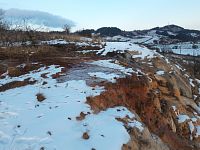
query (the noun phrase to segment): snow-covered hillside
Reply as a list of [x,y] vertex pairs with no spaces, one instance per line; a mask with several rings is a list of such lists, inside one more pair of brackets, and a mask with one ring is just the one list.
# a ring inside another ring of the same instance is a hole
[[[123,118],[129,116],[129,126],[134,127],[141,131],[143,130],[143,125],[135,119],[135,115],[125,108],[123,107],[117,107],[109,109],[98,114],[93,114],[90,106],[85,103],[88,96],[95,96],[104,91],[104,87],[91,87],[86,84],[86,80],[92,80],[93,77],[98,78],[113,82],[118,78],[130,75],[134,71],[130,68],[126,68],[115,63],[111,60],[103,60],[99,61],[95,61],[88,63],[96,70],[102,70],[102,68],[106,69],[106,72],[99,72],[91,71],[85,72],[86,79],[83,74],[81,79],[68,79],[62,83],[58,83],[57,80],[52,78],[52,75],[61,72],[62,68],[54,65],[50,66],[46,66],[39,69],[28,74],[17,77],[10,77],[4,73],[5,78],[0,81],[1,86],[14,81],[22,81],[26,79],[37,82],[33,85],[29,85],[22,87],[11,89],[0,93],[0,141],[0,149],[14,149],[27,150],[25,149],[37,150],[43,148],[50,150],[59,149],[57,150],[72,149],[79,149],[86,150],[94,148],[107,150],[114,149],[120,149],[123,144],[129,141],[130,137],[123,125],[123,123],[117,121],[115,118]],[[44,95],[45,99],[42,103],[37,101],[37,94],[40,93]],[[77,118],[81,113],[86,114],[86,118],[80,122]],[[85,132],[89,135],[89,140],[84,140],[82,136]],[[45,73],[45,78],[41,76]],[[75,68],[79,70],[83,68]],[[113,132],[116,135],[113,137]]]
[[[168,150],[172,147],[184,149],[184,147],[194,145],[198,147],[198,141],[200,137],[200,107],[199,103],[200,89],[200,82],[198,78],[192,74],[185,64],[170,57],[165,57],[154,50],[148,48],[149,44],[155,44],[153,40],[160,39],[153,31],[147,36],[132,38],[128,38],[120,36],[116,37],[109,37],[97,50],[85,49],[88,46],[95,45],[90,38],[83,38],[83,42],[76,42],[73,46],[73,56],[68,56],[52,57],[52,59],[40,60],[42,62],[21,64],[14,67],[10,67],[1,75],[0,84],[0,149],[5,150],[66,150],[64,149],[74,150],[78,149],[85,150],[112,150],[144,149],[159,149]],[[43,44],[54,47],[62,45],[67,46],[70,42],[61,39],[40,42],[39,46]],[[19,68],[25,72],[25,74],[12,76],[10,75],[14,68]],[[183,48],[188,49],[193,45],[189,43],[179,43]],[[41,66],[26,73],[26,66]],[[74,51],[74,48],[78,48],[78,51]],[[177,46],[170,44],[171,47]]]

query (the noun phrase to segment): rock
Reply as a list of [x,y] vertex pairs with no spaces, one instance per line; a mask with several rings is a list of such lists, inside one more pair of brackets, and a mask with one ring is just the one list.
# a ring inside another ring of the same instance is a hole
[[76,120],[80,121],[85,119],[85,116],[88,114],[86,114],[82,112],[81,112],[79,116],[75,118],[77,119]]
[[130,134],[131,138],[131,141],[130,139],[129,143],[123,145],[122,150],[169,150],[169,147],[164,143],[162,141],[159,137],[155,135],[150,133],[148,129],[148,128],[145,127],[143,131],[144,132],[141,132],[134,128],[132,129]]
[[45,100],[46,99],[44,95],[42,93],[38,93],[36,96],[38,101],[41,102]]
[[176,128],[176,123],[175,125],[174,121],[172,117],[170,121],[172,123],[170,125],[173,132],[176,133],[177,129]]
[[82,136],[83,139],[88,140],[90,138],[87,132],[84,132]]

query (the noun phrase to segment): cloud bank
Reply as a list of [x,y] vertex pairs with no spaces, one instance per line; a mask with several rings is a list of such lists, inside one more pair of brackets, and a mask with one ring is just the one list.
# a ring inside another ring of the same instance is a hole
[[62,17],[45,12],[39,11],[24,10],[18,9],[10,9],[5,11],[5,17],[6,21],[13,23],[19,23],[26,19],[28,23],[40,26],[45,26],[51,28],[61,28],[66,24],[67,24],[72,27],[76,26],[75,25],[75,24],[72,20],[66,19]]

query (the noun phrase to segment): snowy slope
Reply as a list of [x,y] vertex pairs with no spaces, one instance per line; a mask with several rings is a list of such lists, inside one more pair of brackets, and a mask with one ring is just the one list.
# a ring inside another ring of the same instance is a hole
[[126,51],[135,52],[135,54],[131,57],[136,58],[138,57],[143,59],[146,58],[150,58],[154,57],[154,55],[158,54],[154,51],[147,48],[143,46],[137,45],[139,44],[135,44],[132,42],[106,42],[106,44],[105,48],[101,49],[97,54],[100,54],[104,56],[108,54],[110,52],[115,52],[124,53]]
[[[128,116],[134,119],[130,123],[130,127],[136,127],[139,131],[143,130],[142,124],[136,120],[134,120],[135,115],[125,108],[123,107],[118,107],[107,110],[94,115],[90,107],[90,106],[86,104],[86,97],[99,95],[105,89],[102,87],[91,87],[87,85],[85,80],[79,80],[69,79],[63,82],[58,82],[50,76],[61,71],[62,67],[52,65],[48,67],[44,67],[23,76],[12,78],[8,76],[4,79],[0,81],[1,85],[14,81],[22,81],[27,78],[31,78],[33,80],[37,80],[37,83],[33,85],[29,85],[5,91],[0,93],[0,150],[14,149],[27,150],[27,149],[36,150],[43,148],[50,150],[80,149],[84,150],[93,149],[91,148],[108,150],[112,149],[116,150],[120,150],[122,145],[128,142],[130,138],[122,123],[117,121],[115,117],[122,118]],[[113,73],[107,73],[102,77],[105,79],[112,82],[116,78],[123,77],[125,75],[123,71],[131,72],[131,68],[125,68],[119,65],[115,64],[110,60],[104,60],[90,63],[96,67],[100,64],[105,68],[113,70]],[[47,98],[41,103],[36,100],[36,93],[41,93]],[[84,120],[80,121],[76,120],[76,118],[81,112],[88,114]],[[89,72],[88,74],[94,78],[94,74],[97,78],[104,73],[102,72]],[[82,136],[86,131],[90,137],[88,140],[84,140]],[[40,76],[45,73],[47,73],[46,78]],[[116,136],[112,136],[114,132]],[[121,73],[117,75],[118,71]],[[44,82],[48,83],[43,85]],[[119,75],[123,73],[123,76]]]

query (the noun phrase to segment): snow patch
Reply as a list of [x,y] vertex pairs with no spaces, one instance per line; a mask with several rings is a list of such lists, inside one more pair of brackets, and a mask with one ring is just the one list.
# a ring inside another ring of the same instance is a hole
[[134,72],[132,68],[126,68],[118,64],[114,63],[114,60],[108,59],[110,60],[100,60],[89,63],[91,64],[103,67],[117,70],[127,75],[132,75],[130,74]]
[[157,71],[156,74],[161,76],[165,74],[165,71],[159,70],[161,71]]
[[178,123],[182,123],[185,122],[185,121],[190,119],[191,118],[187,115],[179,115],[178,118]]
[[134,58],[138,58],[139,57],[143,59],[147,57],[148,58],[153,58],[156,53],[156,52],[147,48],[143,46],[140,46],[131,42],[106,42],[106,45],[104,49],[100,50],[99,51],[97,54],[100,54],[104,56],[107,55],[108,52],[116,52],[116,51],[120,53],[124,53],[126,51],[136,52],[138,54],[132,54],[133,59]]
[[113,74],[108,74],[101,72],[97,72],[93,73],[88,73],[91,77],[95,77],[105,79],[113,83],[115,83],[116,82],[116,78],[119,78],[120,76],[116,74],[112,73]]

